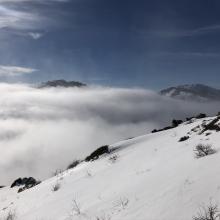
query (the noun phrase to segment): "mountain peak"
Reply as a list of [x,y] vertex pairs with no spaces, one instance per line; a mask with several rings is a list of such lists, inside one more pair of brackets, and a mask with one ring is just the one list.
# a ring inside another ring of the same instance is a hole
[[67,81],[63,79],[61,79],[57,80],[49,81],[41,83],[39,87],[37,88],[42,88],[57,87],[66,87],[64,88],[73,87],[85,87],[86,85],[86,84],[76,81]]
[[165,96],[178,99],[192,101],[220,101],[220,90],[203,84],[184,84],[186,85],[181,85],[173,87],[170,87],[166,89],[160,91],[159,94]]

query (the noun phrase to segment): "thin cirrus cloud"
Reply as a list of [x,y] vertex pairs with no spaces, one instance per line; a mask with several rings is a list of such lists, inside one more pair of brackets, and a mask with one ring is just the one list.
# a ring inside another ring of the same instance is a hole
[[30,28],[32,23],[40,19],[39,18],[36,14],[35,14],[27,12],[11,9],[9,7],[0,5],[0,28],[14,28],[19,29]]
[[[49,14],[43,14],[41,9],[47,7],[51,6],[52,3],[61,3],[68,2],[68,0],[49,0],[45,1],[41,0],[0,0],[0,28],[7,28],[19,30],[38,30],[46,26],[51,22],[49,16],[50,18]],[[34,31],[30,32],[30,31],[26,34],[30,36],[34,39],[38,39],[42,37],[42,33],[37,32],[36,34]],[[39,8],[38,10],[34,10],[37,9],[33,7],[31,3],[35,3],[38,4]],[[21,6],[26,6],[24,7],[19,7]],[[51,5],[46,5],[49,4]]]
[[41,39],[40,38],[44,35],[41,33],[35,32],[31,32],[30,31],[29,36],[35,40]]
[[38,70],[30,68],[15,66],[8,66],[0,65],[0,76],[18,76],[26,74],[29,74],[34,72]]
[[0,3],[9,3],[10,2],[15,3],[30,2],[45,2],[43,3],[52,2],[67,2],[70,0],[0,0]]
[[185,29],[167,30],[154,30],[140,31],[144,34],[152,35],[162,37],[190,37],[203,35],[215,33],[220,31],[220,25],[218,24],[213,24],[215,25],[204,26],[192,29],[184,30]]

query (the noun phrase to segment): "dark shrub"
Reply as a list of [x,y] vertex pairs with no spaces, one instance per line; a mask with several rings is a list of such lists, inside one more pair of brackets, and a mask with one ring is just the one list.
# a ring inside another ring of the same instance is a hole
[[176,127],[180,124],[184,122],[181,120],[174,120],[176,119],[172,120],[172,126],[174,127]]
[[32,184],[32,183],[29,182],[29,185],[28,182],[23,186],[24,187],[19,188],[18,193],[19,193],[23,191],[31,188],[41,183],[41,181],[36,181],[36,182]]
[[80,162],[79,160],[75,160],[70,164],[68,165],[67,169],[71,169],[77,166]]
[[188,117],[187,116],[186,121],[191,121],[194,117]]
[[18,193],[24,192],[23,191],[27,188],[23,187],[18,189]]
[[110,153],[109,148],[109,147],[110,146],[107,145],[103,146],[99,148],[92,153],[87,157],[86,156],[85,161],[89,161],[98,159],[99,157],[100,156],[107,153]]
[[23,182],[21,178],[16,179],[12,184],[11,187],[12,188],[16,186],[19,186],[23,185]]
[[11,188],[15,187],[16,186],[24,186],[17,191],[20,192],[33,187],[41,183],[41,182],[36,180],[32,177],[26,178],[27,177],[23,178],[19,178],[12,183]]
[[216,150],[211,147],[213,146],[209,145],[198,144],[195,148],[194,150],[196,158],[200,158],[203,157],[216,153]]
[[207,125],[203,125],[204,129],[203,130],[201,133],[203,133],[208,130],[211,130],[220,131],[220,128],[218,124],[216,124],[219,120],[220,118],[218,117],[214,119],[208,124]]
[[165,127],[161,129],[157,130],[158,129],[154,129],[151,133],[161,132],[162,131],[168,130],[174,128],[173,126],[169,126]]
[[30,178],[24,178],[24,182],[25,186],[31,186],[31,187],[37,184],[39,182],[37,181],[32,177],[28,177]]
[[155,129],[151,131],[151,133],[155,133],[159,131],[156,129]]
[[197,119],[201,119],[207,117],[207,115],[203,113],[201,113],[196,116],[194,117]]
[[181,142],[185,141],[189,139],[189,136],[184,136],[180,138],[179,142]]
[[159,131],[163,131],[168,130],[174,128],[171,126],[167,126],[169,127],[165,127]]
[[211,133],[209,132],[204,135],[208,136],[212,134]]

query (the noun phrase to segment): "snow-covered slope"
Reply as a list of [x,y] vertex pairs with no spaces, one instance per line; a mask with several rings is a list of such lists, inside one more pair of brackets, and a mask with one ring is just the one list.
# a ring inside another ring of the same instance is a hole
[[[204,124],[207,124],[215,118],[204,118],[191,123],[185,122],[176,128],[123,141],[110,146],[113,149],[117,149],[112,154],[108,154],[93,162],[83,162],[78,166],[59,175],[43,182],[39,185],[23,192],[17,193],[18,188],[12,188],[7,187],[0,189],[0,218],[5,219],[9,212],[15,213],[15,219],[22,220],[65,220],[69,219],[116,220],[190,220],[197,211],[200,205],[209,203],[211,200],[217,203],[220,202],[220,152],[218,152],[220,148],[220,134],[216,131],[206,131],[201,134]],[[195,158],[194,151],[195,146],[200,143],[211,144],[216,149],[218,153],[198,159]],[[187,135],[191,138],[183,142],[179,142],[180,137]],[[61,185],[58,191],[53,191],[52,188],[57,184]],[[117,158],[111,159],[115,154]]]

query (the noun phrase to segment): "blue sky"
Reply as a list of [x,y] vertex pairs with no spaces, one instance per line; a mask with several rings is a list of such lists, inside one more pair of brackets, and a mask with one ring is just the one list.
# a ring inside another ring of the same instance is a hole
[[203,83],[220,88],[220,13],[220,2],[216,0],[151,0],[30,0],[0,0],[0,80],[11,82],[37,82],[63,78],[69,80],[79,80],[91,84],[96,84],[127,87],[140,86],[145,88],[158,89],[178,84],[193,83]]

